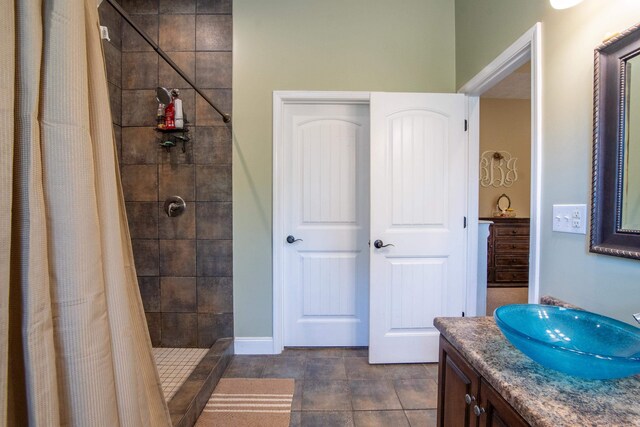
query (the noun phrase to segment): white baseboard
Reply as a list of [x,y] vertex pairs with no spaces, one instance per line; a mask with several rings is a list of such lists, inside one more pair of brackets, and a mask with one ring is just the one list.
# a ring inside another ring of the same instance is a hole
[[279,354],[279,353],[274,352],[273,339],[272,337],[234,337],[234,350],[236,355],[256,355]]

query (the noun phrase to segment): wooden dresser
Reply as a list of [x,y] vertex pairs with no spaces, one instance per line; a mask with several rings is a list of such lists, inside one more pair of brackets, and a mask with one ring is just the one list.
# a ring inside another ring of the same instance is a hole
[[527,286],[529,271],[529,218],[498,218],[492,217],[479,219],[493,221],[488,241],[487,264],[487,281],[490,287],[509,286]]

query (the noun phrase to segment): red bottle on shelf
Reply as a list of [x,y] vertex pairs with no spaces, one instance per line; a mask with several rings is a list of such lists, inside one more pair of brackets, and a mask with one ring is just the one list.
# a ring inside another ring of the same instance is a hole
[[165,110],[165,129],[175,129],[175,110],[173,101],[171,101],[168,105]]

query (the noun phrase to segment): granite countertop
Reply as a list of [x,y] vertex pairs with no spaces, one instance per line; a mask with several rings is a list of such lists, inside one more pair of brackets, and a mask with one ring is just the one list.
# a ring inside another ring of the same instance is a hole
[[566,375],[543,367],[530,359],[510,344],[499,330],[492,317],[467,317],[463,318],[436,318],[434,324],[441,333],[469,362],[484,379],[488,382],[533,426],[640,426],[640,376],[613,380],[586,380]]

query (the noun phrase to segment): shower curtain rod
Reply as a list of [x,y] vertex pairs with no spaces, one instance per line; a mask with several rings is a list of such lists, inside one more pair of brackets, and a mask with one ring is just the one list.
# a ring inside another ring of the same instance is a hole
[[164,51],[134,22],[132,20],[128,13],[114,0],[106,0],[133,28],[173,69],[191,86],[195,89],[196,92],[202,96],[207,103],[211,105],[216,112],[222,116],[223,122],[227,123],[231,121],[231,115],[222,112],[201,89],[196,86],[196,85]]

